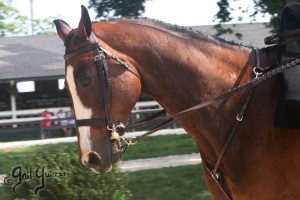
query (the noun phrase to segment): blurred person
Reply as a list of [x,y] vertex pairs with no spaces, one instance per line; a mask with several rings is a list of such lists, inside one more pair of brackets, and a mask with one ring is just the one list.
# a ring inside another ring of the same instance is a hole
[[52,117],[51,113],[48,112],[48,110],[45,110],[43,113],[43,120],[44,118],[43,124],[43,128],[42,139],[51,138],[51,130],[49,128],[51,127],[52,123],[51,121]]
[[68,120],[66,120],[65,118],[66,118],[67,115],[66,114],[63,110],[64,109],[60,109],[58,113],[57,114],[58,119],[64,119],[64,120],[59,120],[59,123],[62,127],[63,125],[62,129],[64,133],[65,138],[66,137],[69,136],[68,133],[68,128],[66,127],[68,124]]
[[68,136],[72,136],[73,130],[75,126],[75,121],[74,110],[72,106],[69,111],[66,112],[66,116],[68,119],[68,124],[71,125],[72,125],[68,130]]

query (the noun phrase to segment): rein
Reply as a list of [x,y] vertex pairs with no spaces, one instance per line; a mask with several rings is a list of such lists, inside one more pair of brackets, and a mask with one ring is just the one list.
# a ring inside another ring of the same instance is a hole
[[[159,121],[166,120],[163,124],[141,135],[133,138],[137,141],[157,131],[162,128],[183,118],[204,107],[208,106],[222,100],[246,89],[248,89],[256,86],[262,82],[267,80],[282,72],[287,70],[300,63],[300,55],[294,59],[286,62],[268,71],[263,70],[265,69],[255,67],[252,72],[255,74],[256,78],[244,84],[245,85],[238,86],[218,96],[206,101],[182,111],[168,116],[158,117],[148,120],[147,119],[125,128],[126,131],[130,131],[130,130],[150,125]],[[166,112],[160,112],[161,115]]]
[[[139,136],[131,138],[126,138],[126,140],[135,144],[139,140],[167,126],[183,118],[204,107],[208,106],[234,94],[249,88],[253,88],[260,83],[300,63],[300,56],[297,57],[280,65],[279,64],[267,66],[261,69],[260,63],[259,50],[255,48],[256,62],[257,66],[252,70],[256,77],[251,81],[243,85],[234,88],[216,97],[175,114],[170,115],[162,117],[158,117],[166,113],[164,110],[157,113],[131,126],[126,127],[125,131],[129,131],[138,128],[150,125],[159,121],[166,120],[155,128]],[[295,29],[278,33],[265,38],[264,40],[265,44],[270,45],[274,45],[267,48],[277,48],[285,45],[296,40],[300,40],[300,29]],[[279,42],[280,37],[297,36],[298,34],[298,37],[290,39],[284,42]],[[240,118],[238,115],[236,119]]]
[[[94,60],[96,63],[99,76],[101,83],[107,119],[96,118],[76,120],[76,126],[106,126],[111,133],[112,134],[111,139],[121,140],[120,139],[126,143],[122,146],[123,152],[130,146],[137,143],[140,140],[163,128],[188,116],[198,110],[222,100],[246,89],[252,88],[264,81],[296,65],[300,63],[300,56],[299,56],[276,67],[266,67],[267,71],[261,68],[259,64],[252,70],[256,77],[256,78],[251,81],[240,86],[238,86],[216,97],[174,114],[166,116],[160,116],[166,113],[164,110],[149,117],[133,125],[125,127],[123,124],[112,119],[111,114],[111,87],[110,85],[111,81],[108,73],[108,69],[106,61],[106,56],[113,59],[126,69],[131,72],[140,79],[141,79],[140,75],[132,68],[119,58],[106,50],[97,42],[65,55],[64,57],[65,61],[74,57],[93,50],[94,54]],[[144,127],[161,121],[163,121],[161,124],[141,135],[134,137],[128,137],[120,136],[129,131],[138,128]],[[257,63],[259,63],[260,56],[257,49],[255,49]]]
[[[103,96],[103,100],[105,105],[106,119],[99,118],[83,119],[76,119],[76,126],[106,126],[107,130],[111,132],[111,140],[117,141],[122,152],[125,152],[128,147],[135,144],[140,140],[149,135],[179,120],[184,118],[201,109],[247,89],[250,89],[243,105],[240,111],[237,115],[228,137],[225,142],[214,166],[210,165],[203,158],[202,161],[203,165],[210,173],[224,195],[228,200],[232,199],[226,190],[222,180],[222,175],[219,169],[221,161],[233,137],[237,131],[239,126],[243,119],[244,114],[251,100],[253,92],[256,86],[262,82],[267,80],[284,71],[287,70],[300,63],[300,56],[277,66],[267,66],[265,69],[261,68],[260,63],[259,50],[255,48],[256,67],[254,67],[253,72],[255,74],[255,78],[244,84],[236,87],[218,96],[201,103],[177,113],[166,116],[160,116],[167,113],[163,110],[133,125],[125,127],[121,122],[113,120],[111,108],[112,96],[111,81],[108,70],[108,66],[106,60],[106,56],[114,60],[141,80],[139,73],[133,69],[125,62],[116,56],[105,50],[97,41],[87,46],[69,53],[64,56],[65,61],[74,57],[88,52],[93,51],[98,74],[101,84]],[[123,136],[126,132],[134,129],[150,125],[159,121],[163,121],[161,124],[141,135],[129,138]],[[300,28],[294,32],[270,36],[269,39],[265,39],[266,43],[273,45],[279,36],[286,36],[300,34]],[[283,45],[280,43],[270,47]],[[122,146],[121,140],[125,143]]]
[[167,120],[155,128],[139,136],[131,138],[123,138],[126,144],[125,149],[130,146],[137,143],[138,141],[151,134],[187,116],[200,109],[222,100],[246,89],[250,89],[248,93],[245,101],[240,111],[237,115],[228,137],[225,142],[214,166],[209,164],[202,158],[203,165],[209,172],[221,191],[223,193],[227,200],[232,200],[232,199],[229,193],[226,189],[223,182],[223,177],[219,169],[221,161],[233,137],[237,131],[241,122],[242,122],[245,112],[252,98],[253,93],[255,89],[258,84],[271,78],[278,74],[291,68],[300,63],[300,56],[296,57],[296,58],[286,62],[272,69],[268,66],[266,67],[267,71],[260,67],[260,63],[259,50],[254,48],[256,57],[256,66],[253,70],[254,75],[255,73],[255,78],[249,82],[242,85],[234,88],[226,92],[221,95],[187,109],[175,114],[163,117],[159,117],[159,116],[165,112],[161,111],[156,114],[158,117],[151,116],[149,117],[153,119],[147,119],[125,129],[126,131],[131,130],[135,128],[146,126],[162,120]]
[[[275,34],[272,35],[265,38],[264,40],[265,44],[270,45],[274,44],[279,45],[285,45],[285,44],[290,42],[290,40],[286,42],[280,43],[279,44],[280,37],[285,37],[297,35],[300,35],[300,29],[292,29],[294,30],[290,30],[282,32]],[[300,38],[298,37],[291,39],[293,40],[295,39],[296,40]]]

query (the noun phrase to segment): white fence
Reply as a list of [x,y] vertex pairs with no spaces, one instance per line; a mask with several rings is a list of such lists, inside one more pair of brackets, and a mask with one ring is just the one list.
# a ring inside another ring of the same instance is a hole
[[[57,117],[56,115],[61,108],[64,112],[70,111],[70,107],[61,107],[59,108],[52,108],[34,109],[26,110],[10,111],[6,111],[0,112],[0,127],[2,125],[1,124],[10,123],[16,123],[16,124],[24,122],[38,121],[43,120],[42,112],[43,113],[46,109],[47,111],[54,114],[53,119],[56,119]],[[155,101],[147,101],[143,102],[137,102],[132,113],[137,113],[143,110],[150,110],[154,112],[160,109],[160,105]],[[139,114],[135,117],[140,118]]]
[[[58,118],[57,115],[60,109],[66,112],[70,111],[72,109],[69,107],[62,107],[60,108],[47,108],[48,112],[53,114],[52,120],[51,118],[52,123],[52,127],[44,127],[43,124],[44,120],[42,114],[46,109],[34,109],[28,110],[10,111],[0,112],[0,133],[17,133],[27,131],[36,132],[36,131],[40,132],[41,136],[45,129],[54,130],[65,128],[74,128],[74,122],[64,125],[59,122],[64,120],[73,121],[72,118]],[[145,118],[156,112],[161,110],[160,106],[157,102],[153,101],[148,101],[146,102],[138,102],[135,106],[130,116],[129,120],[129,124],[132,124]]]

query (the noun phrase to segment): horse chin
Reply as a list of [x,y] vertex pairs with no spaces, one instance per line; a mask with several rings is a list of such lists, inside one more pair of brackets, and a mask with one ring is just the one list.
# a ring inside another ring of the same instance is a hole
[[112,167],[111,165],[109,168],[103,169],[100,167],[90,168],[91,171],[97,174],[103,174],[108,172],[111,171]]
[[115,164],[121,160],[122,158],[122,151],[121,149],[118,141],[113,140],[113,141],[110,142],[110,146],[111,158],[110,162],[112,162],[108,165],[105,166],[107,167],[102,166],[103,163],[99,163],[101,164],[97,166],[95,166],[92,168],[90,168],[93,172],[99,174],[103,174],[108,172],[112,170],[113,164]]
[[121,143],[117,140],[111,140],[110,145],[111,143],[111,163],[114,164],[120,161],[121,160],[123,155],[122,154],[122,150],[120,144]]

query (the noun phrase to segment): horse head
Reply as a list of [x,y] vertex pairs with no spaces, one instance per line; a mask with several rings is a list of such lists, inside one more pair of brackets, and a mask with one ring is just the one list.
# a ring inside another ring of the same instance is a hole
[[[130,113],[138,99],[141,92],[141,84],[134,60],[124,54],[118,52],[107,45],[94,34],[91,21],[87,9],[82,5],[81,18],[77,29],[72,30],[67,23],[61,20],[54,20],[59,37],[63,40],[66,47],[65,56],[66,86],[70,93],[73,103],[75,113],[79,151],[81,164],[86,167],[97,173],[103,173],[109,171],[114,163],[120,160],[122,156],[122,151],[120,147],[119,135],[123,133],[123,124],[127,123]],[[112,53],[117,56],[112,56]]]

